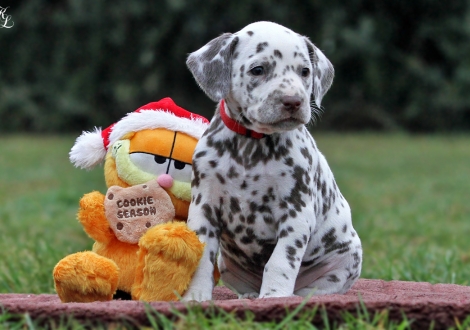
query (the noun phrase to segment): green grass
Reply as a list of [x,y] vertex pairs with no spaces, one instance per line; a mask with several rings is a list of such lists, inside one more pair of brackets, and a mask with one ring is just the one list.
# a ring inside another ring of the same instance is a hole
[[0,292],[37,293],[53,293],[52,269],[56,263],[67,254],[90,248],[92,242],[83,231],[75,216],[78,201],[83,194],[94,189],[104,190],[102,168],[89,172],[74,169],[68,159],[68,154],[74,139],[70,137],[28,137],[20,136],[6,137],[2,136],[0,140],[0,219],[1,226],[0,235]]
[[342,192],[351,205],[354,225],[363,241],[364,257],[362,277],[372,278],[464,284],[469,284],[470,276],[470,242],[468,238],[470,231],[470,155],[470,136],[423,136],[413,137],[402,135],[322,135],[317,138],[317,143],[329,161]]
[[[327,158],[342,192],[351,205],[354,225],[363,241],[364,259],[362,277],[389,280],[425,281],[468,285],[470,277],[470,192],[470,136],[423,136],[360,134],[321,134],[315,136],[318,146]],[[75,218],[78,201],[83,194],[95,190],[106,191],[101,167],[89,172],[73,168],[67,158],[75,137],[69,136],[0,136],[0,293],[54,293],[51,273],[55,263],[68,254],[91,248],[92,241],[88,238]],[[241,328],[260,329],[277,329],[280,324],[252,322],[249,317],[244,321],[237,320],[232,314],[213,319],[204,318],[195,312],[187,316],[180,315],[180,322],[167,324],[177,327],[235,329]],[[409,323],[393,324],[385,314],[356,318],[345,315],[346,329],[394,328],[407,328]],[[25,315],[18,320],[4,311],[0,316],[0,328],[34,329],[36,324]],[[309,326],[312,315],[283,324],[288,328],[313,329]],[[55,329],[68,328],[80,329],[80,325],[71,320],[50,326]],[[149,314],[149,319],[165,324],[165,320]],[[345,327],[326,323],[324,327],[333,329]],[[470,319],[462,328],[470,326]]]

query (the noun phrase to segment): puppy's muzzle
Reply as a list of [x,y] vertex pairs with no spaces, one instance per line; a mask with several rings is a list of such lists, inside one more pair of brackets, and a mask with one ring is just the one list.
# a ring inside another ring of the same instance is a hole
[[297,112],[300,108],[302,104],[303,100],[304,99],[298,96],[287,96],[287,95],[281,97],[281,102],[283,105],[283,109],[291,114]]

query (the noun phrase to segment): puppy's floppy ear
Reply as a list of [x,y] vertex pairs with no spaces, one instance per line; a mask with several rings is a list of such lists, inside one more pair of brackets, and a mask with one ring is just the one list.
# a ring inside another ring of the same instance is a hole
[[198,50],[190,54],[186,63],[202,90],[213,100],[217,102],[226,97],[230,93],[232,58],[239,38],[233,34],[229,33],[225,33],[214,39]]
[[317,106],[320,107],[322,99],[331,86],[333,81],[334,75],[334,69],[332,64],[320,50],[306,37],[304,37],[306,42],[310,57],[310,60],[312,64],[313,70],[312,79],[313,77],[313,87],[312,92]]

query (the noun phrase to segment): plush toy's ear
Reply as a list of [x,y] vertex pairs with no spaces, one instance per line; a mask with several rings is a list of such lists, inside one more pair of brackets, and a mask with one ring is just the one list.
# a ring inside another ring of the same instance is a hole
[[226,33],[214,39],[198,50],[190,54],[186,63],[200,87],[212,100],[217,102],[226,97],[230,90],[232,59],[239,38],[230,33]]
[[69,154],[70,160],[72,164],[83,169],[89,170],[102,162],[105,158],[107,152],[103,142],[102,132],[100,128],[95,127],[95,130],[91,132],[83,132],[76,140],[74,145],[71,150]]
[[334,69],[332,64],[322,52],[306,37],[304,37],[309,53],[313,69],[313,87],[312,91],[316,105],[320,107],[322,99],[331,86],[333,82],[334,74]]

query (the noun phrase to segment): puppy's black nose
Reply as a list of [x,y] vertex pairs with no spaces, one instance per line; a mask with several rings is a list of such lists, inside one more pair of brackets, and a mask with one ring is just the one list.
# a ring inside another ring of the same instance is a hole
[[282,104],[284,105],[284,109],[292,113],[298,111],[302,102],[302,98],[298,96],[283,96],[281,99]]

